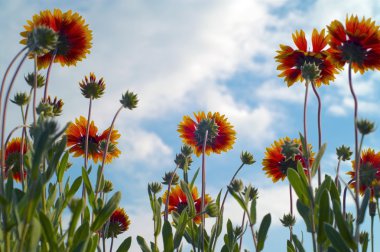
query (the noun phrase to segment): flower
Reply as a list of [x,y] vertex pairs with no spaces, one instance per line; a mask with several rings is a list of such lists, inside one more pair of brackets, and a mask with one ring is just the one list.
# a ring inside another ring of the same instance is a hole
[[[7,174],[9,170],[12,170],[13,178],[16,181],[20,182],[21,180],[21,169],[20,165],[21,145],[21,138],[14,138],[7,144],[5,152],[5,173]],[[27,145],[24,141],[23,154],[25,155],[28,150]],[[27,156],[24,156],[24,161],[27,161]],[[24,179],[26,176],[26,172],[24,168]]]
[[[288,86],[292,86],[295,82],[304,80],[306,73],[302,74],[302,70],[306,65],[305,71],[312,73],[307,79],[314,81],[315,86],[320,86],[322,83],[327,85],[331,81],[335,79],[334,75],[338,73],[337,69],[328,58],[328,51],[323,49],[327,46],[328,38],[323,28],[319,33],[315,28],[312,34],[312,51],[308,51],[308,47],[304,32],[303,30],[297,31],[292,35],[292,37],[297,49],[293,49],[292,47],[280,44],[280,50],[277,51],[277,55],[275,58],[279,64],[277,68],[281,73],[277,76],[284,77]],[[314,69],[315,67],[319,67],[320,73]]]
[[[266,148],[265,156],[262,162],[263,170],[266,171],[266,175],[271,178],[273,182],[277,182],[279,179],[284,180],[287,175],[288,168],[297,169],[297,161],[300,161],[304,169],[307,173],[306,164],[302,155],[302,147],[300,139],[295,139],[291,140],[289,137],[285,137],[278,140],[273,143],[270,147]],[[288,145],[294,146],[294,145],[298,146],[298,150],[299,150],[297,154],[292,153],[291,155],[287,156],[283,151],[283,146],[290,146]],[[314,154],[311,150],[311,146],[309,144],[309,154],[310,152],[309,164],[311,165],[314,160]]]
[[15,94],[13,100],[11,100],[11,102],[19,106],[23,106],[28,104],[30,99],[30,96],[25,92],[20,92]]
[[58,42],[55,49],[42,56],[38,57],[38,68],[44,68],[48,67],[56,50],[56,56],[53,62],[59,62],[63,66],[77,65],[75,64],[85,58],[88,53],[90,52],[92,36],[92,32],[85,23],[85,20],[77,13],[70,10],[64,13],[58,9],[54,9],[54,11],[46,10],[42,11],[38,14],[34,15],[32,19],[27,21],[28,24],[24,26],[25,31],[21,32],[22,39],[20,43],[26,44],[30,33],[33,33],[34,29],[38,28],[42,26],[49,28],[58,33]]
[[[176,211],[177,213],[181,214],[182,212],[188,205],[186,194],[184,193],[179,185],[176,185],[175,187],[170,190],[168,210],[170,214],[172,211]],[[195,207],[196,211],[196,214],[200,214],[201,210],[201,197],[198,197],[198,191],[197,189],[194,185],[191,190],[191,192]],[[212,200],[208,194],[206,194],[205,201],[205,208],[206,208],[208,204],[212,202]],[[197,215],[193,219],[195,223],[199,224],[201,221],[201,215]],[[163,194],[162,198],[162,202],[166,202],[167,196],[167,191]],[[206,218],[209,215],[205,214]]]
[[[372,198],[374,194],[374,187],[377,182],[380,181],[380,152],[375,153],[374,149],[369,148],[362,151],[360,159],[360,188],[359,190],[361,195],[363,195],[368,187],[371,191]],[[346,173],[352,177],[353,181],[350,185],[351,188],[356,188],[355,170],[356,164],[355,166],[355,161],[352,161],[353,170]]]
[[360,22],[358,17],[351,15],[350,18],[346,17],[346,28],[340,21],[336,20],[331,22],[330,26],[327,27],[330,35],[330,52],[329,59],[339,67],[343,67],[345,63],[351,63],[354,72],[358,71],[362,74],[369,69],[373,70],[375,69],[380,70],[380,32],[379,28],[371,18],[365,19],[364,16]]
[[205,152],[208,156],[211,152],[220,154],[223,150],[225,152],[231,149],[235,141],[236,137],[235,138],[236,133],[232,126],[224,115],[221,115],[217,112],[214,113],[208,112],[207,117],[204,112],[197,112],[199,113],[194,113],[195,121],[188,116],[184,116],[182,121],[179,125],[177,130],[180,134],[180,136],[185,144],[190,145],[194,149],[194,153],[199,157],[202,152],[204,139],[206,130],[208,130],[208,134],[206,144]]
[[124,108],[128,108],[128,109],[132,110],[137,107],[138,102],[139,100],[137,98],[137,94],[136,94],[132,92],[126,91],[126,93],[122,95],[122,99],[120,101]]
[[[85,156],[85,146],[86,132],[87,120],[81,115],[80,118],[75,120],[75,123],[70,123],[66,131],[67,137],[67,146],[71,148],[69,148],[69,152],[74,153],[74,157]],[[102,134],[98,135],[98,128],[95,126],[93,121],[91,121],[89,129],[88,154],[89,159],[91,159],[96,163],[102,159],[107,139],[109,133],[109,129],[105,130]],[[116,146],[117,142],[116,141],[120,136],[117,130],[112,130],[110,140],[110,144],[107,153],[105,163],[111,163],[112,159],[118,157],[121,152]]]
[[85,98],[89,98],[94,99],[100,98],[104,93],[105,87],[106,86],[104,81],[102,77],[98,80],[96,80],[96,77],[94,73],[90,73],[89,78],[86,75],[84,80],[83,80],[79,83],[82,94]]
[[108,227],[109,228],[105,228],[105,233],[106,231],[105,237],[107,238],[116,237],[129,229],[130,221],[129,216],[124,212],[126,211],[122,208],[117,208],[112,214],[109,220]]

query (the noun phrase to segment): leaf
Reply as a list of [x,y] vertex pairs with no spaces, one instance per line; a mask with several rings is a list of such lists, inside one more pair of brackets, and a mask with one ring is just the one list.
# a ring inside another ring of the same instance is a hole
[[83,182],[86,188],[87,193],[89,201],[90,204],[92,208],[95,208],[95,197],[94,193],[90,180],[88,176],[88,173],[84,167],[82,167],[82,176]]
[[57,252],[58,248],[56,233],[50,221],[46,215],[44,213],[40,212],[39,211],[39,216],[40,222],[46,238],[49,243],[50,249]]
[[72,216],[68,229],[68,240],[67,238],[68,247],[70,247],[73,241],[74,237],[74,232],[77,226],[78,221],[84,205],[83,200],[84,199],[80,199],[72,208],[72,212],[73,212]]
[[121,194],[120,192],[116,192],[110,199],[105,206],[101,209],[99,213],[96,217],[94,221],[91,226],[91,230],[94,232],[98,231],[103,225],[110,217],[114,211],[115,211],[119,204],[121,198]]
[[136,239],[140,247],[143,252],[151,252],[151,251],[146,242],[144,238],[140,236],[137,236]]
[[171,226],[169,222],[170,221],[165,220],[163,225],[162,232],[163,241],[164,247],[164,251],[167,252],[165,251],[169,252],[174,251],[173,235]]
[[251,225],[254,225],[256,222],[256,199],[253,199],[251,203],[250,211],[250,215],[249,216]]
[[37,218],[33,218],[31,224],[29,232],[30,236],[30,238],[27,244],[27,251],[37,251],[37,249],[39,242],[41,234],[41,227],[40,223]]
[[271,216],[272,215],[268,214],[264,216],[259,229],[257,239],[257,251],[259,251],[263,250],[265,241],[267,236],[268,231],[271,223]]
[[60,184],[62,182],[64,173],[67,167],[69,156],[69,154],[67,150],[62,158],[57,170],[57,180]]
[[349,252],[351,251],[341,236],[330,224],[326,223],[325,224],[325,228],[326,234],[335,249],[340,252]]
[[330,211],[329,198],[328,193],[326,189],[324,189],[321,195],[319,205],[319,211],[318,230],[318,234],[317,241],[319,244],[323,244],[326,240],[327,239],[326,234],[324,228],[324,223],[328,223],[329,221],[329,215]]
[[190,188],[192,189],[196,179],[199,173],[200,169],[201,168],[198,168],[195,173],[192,179],[190,184]]
[[292,235],[293,241],[295,245],[295,246],[299,252],[305,252],[305,250],[302,244],[299,240],[297,236],[296,235]]
[[154,205],[154,212],[153,210],[154,216],[153,215],[154,221],[154,236],[158,236],[160,234],[161,230],[162,223],[161,212],[161,204],[162,206],[161,198],[158,199],[160,200],[155,200]]
[[288,240],[287,241],[287,252],[296,252],[296,250],[292,243]]
[[76,232],[75,231],[73,246],[75,252],[75,250],[79,251],[83,251],[84,248],[87,247],[87,242],[90,236],[89,222],[85,222],[81,225],[80,225]]
[[326,147],[326,143],[322,145],[319,151],[316,156],[311,168],[311,176],[314,177],[317,171],[319,166],[320,166],[320,162],[324,154]]
[[303,135],[299,132],[300,139],[301,141],[303,156],[304,156],[307,161],[309,156],[307,145],[306,142],[306,140]]
[[311,220],[311,212],[309,207],[304,204],[298,199],[296,203],[297,209],[298,211],[302,217],[305,223],[307,228],[307,232],[311,232],[312,231]]
[[308,188],[304,186],[298,173],[293,169],[287,169],[287,177],[289,181],[292,186],[298,197],[305,205],[309,205],[310,200],[308,197]]
[[338,228],[340,236],[351,249],[355,250],[356,248],[356,244],[349,229],[347,224],[344,219],[341,211],[340,202],[339,202],[335,200],[333,202],[333,208],[336,224]]
[[78,190],[80,187],[82,183],[82,179],[83,178],[79,177],[75,180],[74,181],[69,190],[66,194],[66,196],[67,200],[71,199],[75,194]]
[[193,197],[191,192],[190,191],[188,186],[187,183],[182,180],[180,182],[180,186],[183,192],[185,193],[187,200],[188,203],[187,206],[189,209],[189,215],[190,217],[194,217],[196,213]]
[[229,192],[235,199],[246,213],[248,213],[248,209],[246,204],[244,200],[231,188],[229,187],[227,187]]
[[182,211],[182,212],[178,220],[177,226],[176,227],[176,231],[174,235],[174,248],[176,249],[180,246],[182,238],[184,234],[186,229],[188,216],[187,211]]
[[130,236],[131,237],[127,237],[120,245],[116,251],[117,252],[127,252],[129,249],[131,245],[132,241],[132,237]]
[[367,190],[365,192],[360,208],[360,214],[358,220],[360,225],[361,224],[364,222],[367,207],[369,202],[370,194],[370,190],[368,187]]

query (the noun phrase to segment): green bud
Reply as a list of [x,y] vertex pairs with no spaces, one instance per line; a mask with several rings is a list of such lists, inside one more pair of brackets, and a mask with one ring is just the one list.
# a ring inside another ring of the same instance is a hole
[[374,123],[370,121],[365,119],[362,119],[357,121],[357,127],[359,131],[362,135],[366,135],[371,133],[375,131],[375,125]]
[[193,150],[191,146],[187,145],[183,145],[181,148],[181,153],[186,157],[191,156],[193,154]]
[[360,244],[362,244],[366,241],[368,241],[369,237],[369,236],[368,232],[364,231],[362,232],[360,232],[359,239]]
[[193,161],[191,156],[185,157],[187,156],[184,156],[181,152],[180,154],[176,154],[176,157],[174,161],[175,163],[178,167],[178,168],[183,169],[184,169],[184,168],[186,164],[187,161],[187,169],[190,170],[190,166]]
[[206,212],[210,217],[214,217],[218,216],[219,212],[219,211],[218,207],[216,203],[209,203],[206,207]]
[[98,80],[96,80],[96,77],[94,73],[90,73],[89,78],[86,75],[84,80],[83,80],[79,83],[82,94],[85,98],[97,99],[101,97],[104,93],[106,85],[102,77]]
[[47,53],[55,49],[58,43],[58,33],[46,26],[36,26],[32,31],[28,33],[27,41],[27,45],[30,51],[38,56],[42,56]]
[[244,185],[241,179],[235,179],[231,182],[230,187],[234,190],[232,191],[239,192],[243,191],[244,187]]
[[248,195],[250,200],[252,201],[253,199],[257,199],[258,197],[258,189],[254,187],[248,186],[250,187],[245,187],[243,191],[243,193],[244,197],[247,193]]
[[175,173],[171,171],[172,172],[165,173],[165,177],[164,175],[162,184],[168,185],[170,182],[171,180],[171,185],[175,185],[178,184],[179,178],[179,176]]
[[138,102],[137,95],[132,92],[127,91],[123,96],[122,94],[122,99],[120,101],[124,108],[127,108],[131,110],[137,107]]
[[284,227],[293,227],[295,225],[296,221],[295,216],[294,216],[290,214],[284,214],[283,218],[281,219],[280,220]]
[[338,157],[338,159],[341,159],[343,161],[350,160],[351,156],[353,153],[354,152],[350,151],[350,147],[347,147],[343,145],[341,146],[336,149],[336,153]]
[[[34,88],[34,84],[35,80],[34,77],[34,73],[29,73],[28,75],[24,77],[24,78],[28,85],[32,88]],[[37,88],[40,88],[44,86],[46,81],[44,76],[40,74],[37,74]]]
[[30,98],[28,94],[24,92],[19,92],[21,93],[16,93],[12,101],[11,99],[11,102],[15,103],[16,105],[23,106],[27,105],[29,102]]
[[106,193],[111,192],[113,189],[113,185],[112,181],[108,180],[106,180],[104,181],[104,185],[103,192]]
[[149,183],[148,186],[148,190],[149,190],[154,194],[156,194],[162,190],[162,186],[161,183],[157,182],[151,182],[153,183]]
[[247,165],[251,165],[255,163],[256,161],[254,159],[253,155],[250,153],[246,151],[245,151],[241,153],[240,158],[242,163]]

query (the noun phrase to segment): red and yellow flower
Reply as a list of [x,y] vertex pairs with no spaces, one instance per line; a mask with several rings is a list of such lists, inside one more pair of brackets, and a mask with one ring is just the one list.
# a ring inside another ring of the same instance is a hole
[[[188,203],[186,195],[181,188],[180,185],[176,185],[175,187],[170,190],[169,198],[168,211],[170,213],[173,211],[175,211],[180,214],[181,214],[184,209],[188,206]],[[193,185],[191,192],[194,203],[196,214],[199,214],[201,211],[201,197],[198,196],[198,192],[197,188]],[[206,208],[207,204],[211,203],[212,201],[211,197],[207,194],[205,196],[205,206]],[[193,219],[195,223],[199,224],[201,221],[201,215],[197,215]],[[162,197],[162,202],[166,202],[167,196],[167,190]],[[207,213],[204,217],[208,217]]]
[[[21,34],[24,39],[20,42],[26,45],[29,33],[33,31],[34,28],[39,27],[47,27],[58,33],[58,40],[54,62],[58,62],[63,66],[77,65],[75,64],[85,58],[88,53],[90,52],[92,36],[92,32],[85,23],[85,20],[77,13],[70,10],[64,13],[58,9],[54,9],[54,11],[46,10],[42,11],[38,14],[34,15],[32,19],[27,21],[28,24],[24,26],[25,30]],[[50,51],[49,53],[38,57],[38,68],[44,68],[48,67],[52,59],[54,52]]]
[[335,79],[334,75],[338,73],[338,70],[328,58],[328,51],[325,49],[328,43],[328,38],[323,28],[320,33],[314,28],[312,35],[312,51],[308,51],[308,46],[304,31],[303,30],[297,31],[292,35],[293,40],[297,48],[295,49],[287,45],[280,45],[280,50],[277,51],[277,55],[275,58],[279,64],[277,68],[281,73],[277,76],[283,77],[288,86],[292,86],[295,82],[304,80],[302,73],[302,68],[306,64],[314,64],[320,72],[314,81],[315,86],[320,86],[322,83],[327,85],[331,81]]
[[190,116],[184,116],[183,121],[179,124],[177,132],[178,131],[183,142],[193,148],[196,155],[199,156],[202,152],[205,136],[206,131],[208,131],[208,136],[207,136],[205,152],[208,156],[211,152],[219,154],[223,151],[226,152],[232,148],[236,138],[236,133],[232,125],[228,122],[226,117],[222,115],[217,112],[214,113],[208,112],[207,116],[204,112],[194,113],[195,120],[191,119]]
[[[370,149],[363,150],[361,154],[360,161],[360,186],[359,191],[362,196],[369,187],[371,191],[372,198],[374,194],[374,186],[380,182],[380,152],[376,153],[373,149],[369,148]],[[352,161],[352,166],[354,170],[347,172],[351,177],[353,181],[349,184],[351,188],[356,188],[355,169],[355,161]]]
[[[300,139],[295,139],[291,140],[289,137],[285,137],[278,140],[273,143],[270,147],[266,148],[265,156],[262,162],[263,169],[268,177],[272,179],[273,182],[278,182],[281,178],[282,182],[287,176],[287,171],[289,168],[296,169],[297,162],[300,161],[306,174],[308,172],[307,167],[305,160],[302,155],[302,145]],[[287,157],[283,151],[283,147],[287,142],[294,146],[298,151],[292,156]],[[309,162],[309,168],[314,160],[314,152],[311,151],[311,147],[309,144],[309,155],[310,153]]]
[[129,216],[124,212],[126,211],[122,208],[117,208],[112,214],[110,218],[108,223],[108,227],[104,228],[104,230],[106,233],[105,237],[107,238],[116,237],[121,234],[128,230],[130,225],[130,221]]
[[[14,138],[7,144],[5,152],[5,173],[7,174],[9,170],[12,170],[12,175],[14,180],[20,182],[21,180],[21,168],[20,164],[21,148],[21,138]],[[28,151],[27,145],[24,141],[24,145],[22,153],[25,155],[27,151]],[[25,178],[27,174],[24,167],[24,178]],[[25,161],[26,159],[26,155],[23,160]]]
[[351,15],[350,17],[346,16],[346,23],[345,27],[340,21],[336,20],[332,21],[328,28],[330,39],[329,45],[331,46],[329,59],[339,67],[343,67],[345,63],[351,63],[353,69],[356,73],[358,71],[363,74],[366,70],[380,70],[380,32],[379,28],[371,18],[365,19],[364,16],[360,22],[358,17]]
[[[67,137],[67,144],[70,153],[74,153],[74,157],[85,156],[85,146],[86,134],[87,120],[82,116],[76,119],[74,123],[70,123],[66,131]],[[96,163],[100,160],[102,160],[107,139],[110,129],[106,129],[102,134],[98,135],[98,129],[95,125],[93,121],[91,121],[89,129],[88,146],[88,157]],[[105,163],[110,163],[113,158],[117,158],[121,153],[117,146],[116,140],[119,139],[120,135],[117,130],[112,130],[110,137],[110,142],[107,153]]]

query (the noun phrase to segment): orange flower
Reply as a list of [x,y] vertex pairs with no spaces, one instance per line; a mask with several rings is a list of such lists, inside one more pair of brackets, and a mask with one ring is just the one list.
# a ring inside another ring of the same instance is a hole
[[[74,153],[74,157],[85,156],[85,147],[86,131],[87,121],[82,115],[80,118],[75,120],[75,123],[70,123],[66,131],[67,137],[67,146],[70,147],[69,152]],[[93,121],[91,121],[89,131],[88,154],[89,159],[91,159],[96,163],[101,160],[103,156],[105,146],[110,129],[106,129],[102,134],[98,135],[98,128],[95,126]],[[120,136],[117,130],[112,130],[111,134],[109,147],[107,153],[105,163],[110,163],[112,159],[118,157],[121,152],[116,146],[117,142],[116,141]]]
[[331,38],[329,43],[331,48],[329,59],[333,60],[333,63],[340,67],[343,67],[345,63],[351,63],[352,67],[355,72],[360,71],[361,75],[368,69],[374,70],[375,69],[380,70],[380,32],[379,28],[371,18],[365,19],[364,16],[360,22],[358,18],[359,17],[351,15],[351,18],[346,17],[346,27],[344,27],[342,23],[336,20],[332,21],[328,29]]
[[235,138],[236,133],[231,124],[227,120],[224,115],[220,115],[218,112],[214,113],[208,112],[207,117],[204,112],[194,113],[195,121],[188,116],[184,116],[183,121],[179,124],[177,132],[178,131],[183,142],[193,148],[196,155],[199,156],[202,152],[204,139],[206,130],[208,130],[208,135],[206,143],[206,149],[205,151],[208,156],[212,152],[220,154],[222,151],[226,152],[231,149],[235,141],[236,137]]
[[[306,174],[308,172],[304,158],[302,156],[302,147],[300,139],[295,139],[291,140],[288,136],[280,139],[276,141],[268,148],[266,148],[265,156],[262,162],[263,170],[266,171],[266,175],[271,178],[274,183],[281,179],[283,181],[286,177],[288,168],[297,169],[297,161],[300,161]],[[290,143],[298,151],[294,153],[294,157],[287,157],[283,152],[283,147],[286,143]],[[311,146],[309,144],[310,154],[309,162],[310,167],[314,160],[314,154],[311,150]]]
[[129,217],[125,212],[126,211],[122,208],[117,208],[112,214],[110,218],[108,226],[109,227],[104,230],[107,230],[107,234],[105,236],[106,238],[115,237],[123,233],[129,229],[130,222]]
[[295,82],[304,80],[301,68],[307,63],[316,65],[320,71],[319,76],[315,79],[314,84],[319,87],[322,83],[327,85],[331,81],[335,79],[334,75],[338,73],[337,69],[327,57],[328,51],[323,49],[327,46],[328,38],[323,28],[320,33],[314,28],[312,35],[312,51],[308,51],[308,47],[304,32],[303,30],[297,31],[292,35],[293,40],[298,49],[293,49],[292,47],[280,44],[280,50],[277,51],[276,61],[279,63],[277,70],[281,71],[278,77],[284,77],[288,86],[292,86]]
[[[371,191],[372,198],[374,194],[374,185],[380,182],[380,152],[375,153],[373,149],[370,148],[362,151],[360,161],[360,188],[359,190],[361,195],[363,195],[368,187]],[[351,188],[356,188],[355,171],[355,161],[352,161],[353,170],[346,173],[352,177],[353,181],[350,185]]]
[[[7,174],[9,170],[12,170],[13,178],[16,181],[20,182],[21,180],[21,169],[20,165],[21,145],[21,138],[13,138],[7,145],[5,152],[5,165],[6,163],[5,172]],[[27,144],[24,142],[23,154],[25,155],[27,151]],[[24,167],[24,179],[26,176],[26,172]],[[25,161],[27,160],[27,156],[23,156]]]
[[[171,189],[169,197],[169,201],[168,210],[170,214],[172,211],[176,211],[177,213],[181,214],[184,209],[188,206],[187,198],[185,194],[179,185],[176,185],[175,187]],[[201,197],[198,197],[198,192],[197,187],[193,186],[191,191],[197,215],[201,212]],[[212,201],[211,197],[207,194],[206,193],[205,202],[205,206],[206,208],[207,204],[211,203]],[[199,224],[201,221],[201,215],[198,215],[193,219],[195,223]],[[167,196],[167,190],[162,197],[162,202],[166,202]],[[207,213],[205,216],[208,217]]]
[[[85,20],[77,13],[70,10],[66,12],[62,13],[62,11],[55,8],[53,13],[49,10],[42,11],[38,14],[34,15],[32,20],[27,21],[28,24],[24,26],[25,30],[21,34],[24,39],[20,41],[22,44],[26,44],[28,35],[35,28],[41,26],[47,27],[58,33],[58,42],[56,50],[56,56],[54,62],[59,62],[63,66],[67,65],[68,66],[73,65],[75,66],[77,62],[85,58],[88,53],[90,52],[92,36],[92,32],[85,23]],[[38,68],[45,68],[49,66],[53,55],[52,51],[38,58]]]

